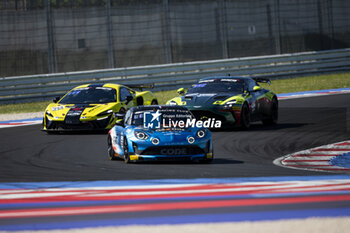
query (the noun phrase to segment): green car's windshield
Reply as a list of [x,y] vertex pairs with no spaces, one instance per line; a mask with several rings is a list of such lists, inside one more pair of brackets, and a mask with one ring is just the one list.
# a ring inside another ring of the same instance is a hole
[[220,93],[225,92],[232,93],[230,92],[239,93],[243,93],[244,91],[244,83],[239,81],[235,82],[230,81],[230,82],[221,81],[219,82],[200,82],[192,86],[187,92],[188,94],[195,93]]
[[98,87],[85,87],[87,88],[83,88],[75,89],[69,92],[59,103],[62,104],[98,104],[105,103],[116,102],[116,90],[112,88]]

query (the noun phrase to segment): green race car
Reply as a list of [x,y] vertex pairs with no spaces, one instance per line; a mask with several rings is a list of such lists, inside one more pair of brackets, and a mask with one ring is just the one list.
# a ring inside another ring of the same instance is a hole
[[278,102],[276,94],[271,91],[262,88],[258,83],[263,82],[270,83],[269,79],[259,78],[224,76],[218,77],[210,77],[201,79],[189,89],[186,94],[184,88],[178,89],[179,96],[172,99],[167,102],[168,105],[181,105],[187,107],[194,115],[198,119],[203,120],[213,118],[222,122],[222,125],[237,126],[246,129],[250,127],[250,123],[254,121],[261,121],[266,125],[272,125],[277,123],[278,117]]

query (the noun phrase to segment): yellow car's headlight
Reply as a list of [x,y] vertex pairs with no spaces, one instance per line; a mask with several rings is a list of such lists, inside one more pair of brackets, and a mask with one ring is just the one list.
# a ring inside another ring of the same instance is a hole
[[46,116],[47,115],[51,117],[53,117],[53,116],[49,110],[47,110],[46,112]]
[[98,117],[101,116],[105,116],[109,114],[113,113],[113,110],[108,110],[103,112],[102,112],[97,115]]

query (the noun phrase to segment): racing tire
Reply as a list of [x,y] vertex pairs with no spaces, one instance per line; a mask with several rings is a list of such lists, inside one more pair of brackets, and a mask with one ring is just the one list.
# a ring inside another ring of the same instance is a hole
[[200,161],[200,163],[207,164],[211,163],[214,159],[214,150],[212,147],[212,158],[208,159],[207,158]]
[[60,132],[54,131],[46,131],[46,134],[51,135],[57,134]]
[[61,131],[57,130],[45,130],[46,134],[49,135],[56,135],[61,133]]
[[248,105],[245,102],[244,104],[241,111],[240,126],[241,129],[245,130],[249,129],[251,121],[250,123],[250,113]]
[[272,101],[271,106],[271,110],[269,118],[265,119],[262,120],[263,125],[276,125],[278,120],[278,102],[276,98],[275,97]]
[[212,162],[214,158],[214,153],[213,156],[211,159],[205,159],[200,161],[200,163],[207,164],[211,163]]
[[158,105],[158,101],[154,99],[153,101],[152,99],[151,105]]
[[141,106],[144,105],[144,101],[142,97],[137,97],[136,101],[137,105],[137,106]]
[[[47,136],[48,135],[58,134],[59,132],[60,131],[55,131],[47,130],[47,125],[45,125],[44,120],[43,118],[42,125],[42,130],[46,132]],[[43,129],[46,128],[46,130]]]
[[128,148],[127,138],[125,136],[124,138],[123,146],[124,158],[124,162],[126,163],[130,163],[130,160]]
[[108,148],[109,149],[107,149],[110,160],[115,160],[118,158],[113,154],[115,154],[112,144],[110,135],[109,134],[107,140]]

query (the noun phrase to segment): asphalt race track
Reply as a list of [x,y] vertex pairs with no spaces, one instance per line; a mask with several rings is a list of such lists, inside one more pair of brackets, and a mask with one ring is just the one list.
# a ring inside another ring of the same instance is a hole
[[231,130],[213,132],[215,160],[210,164],[182,163],[162,163],[126,164],[122,161],[110,161],[107,155],[106,134],[67,134],[49,135],[44,132],[40,131],[41,126],[37,125],[0,129],[0,153],[1,159],[0,182],[73,181],[106,180],[140,180],[163,179],[212,178],[235,177],[301,176],[308,175],[326,175],[331,173],[297,170],[285,168],[274,165],[272,161],[281,156],[298,151],[340,141],[348,140],[350,136],[349,110],[350,106],[350,94],[342,94],[326,96],[283,100],[279,102],[280,113],[278,125],[269,127],[263,126],[260,122],[254,123],[249,131]]
[[317,225],[331,217],[337,222],[333,225],[329,225],[325,231],[330,232],[337,227],[344,233],[348,227],[340,224],[341,218],[345,223],[350,215],[350,180],[348,175],[292,169],[274,165],[273,160],[287,154],[332,143],[344,141],[350,138],[349,120],[350,94],[340,94],[320,97],[299,98],[280,101],[280,120],[278,125],[269,127],[264,126],[260,123],[253,124],[249,131],[227,130],[213,132],[215,160],[210,164],[186,163],[152,163],[126,164],[122,161],[109,161],[106,149],[106,134],[66,134],[50,135],[40,131],[40,125],[25,126],[0,129],[1,140],[0,149],[0,230],[18,231],[23,230],[49,230],[58,229],[67,230],[76,228],[115,227],[132,226],[136,224],[155,226],[165,224],[172,227],[167,232],[177,231],[177,224],[198,224],[212,222],[216,223],[258,221],[279,221],[297,219],[305,219],[298,229],[292,228],[299,232],[308,232],[302,227],[311,218],[319,218]]

